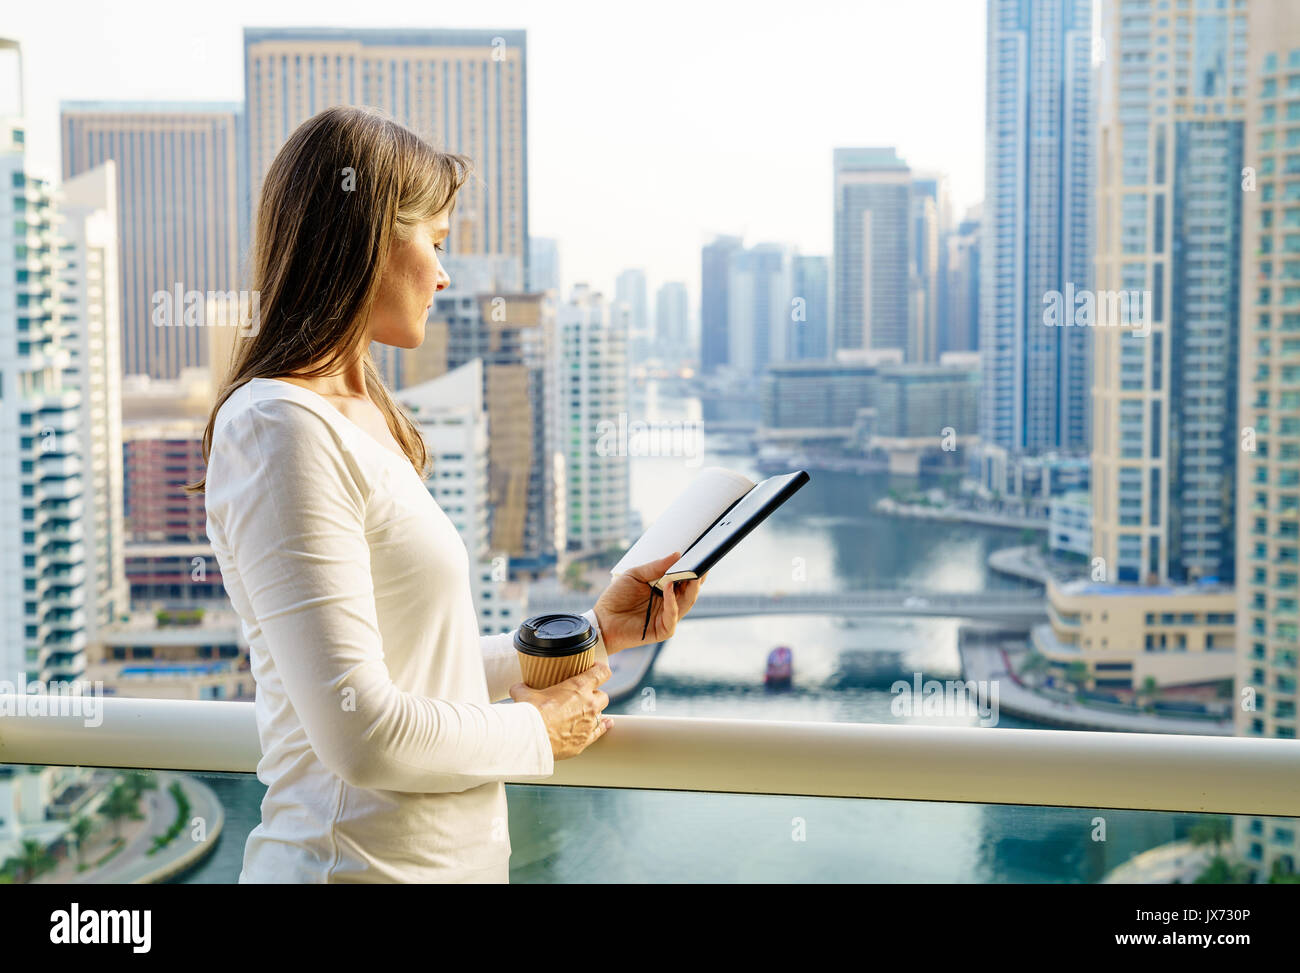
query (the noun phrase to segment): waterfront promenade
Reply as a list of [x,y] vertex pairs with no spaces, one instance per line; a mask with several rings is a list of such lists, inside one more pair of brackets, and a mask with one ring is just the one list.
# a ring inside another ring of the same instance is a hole
[[1065,728],[1108,731],[1185,734],[1207,736],[1231,736],[1234,732],[1233,720],[1195,719],[1111,711],[1075,702],[1049,698],[1021,684],[1016,676],[1008,671],[1007,656],[1001,644],[975,644],[963,638],[959,651],[964,679],[978,681],[997,680],[999,710],[1015,716],[1041,723]]
[[[154,770],[157,788],[142,792],[140,800],[141,820],[125,819],[121,826],[122,848],[109,856],[115,835],[112,824],[97,818],[98,829],[89,839],[84,857],[91,867],[78,872],[77,855],[71,854],[54,869],[37,877],[35,884],[143,884],[163,882],[198,863],[215,847],[224,826],[224,811],[214,792],[202,782],[188,775]],[[148,853],[156,836],[164,835],[178,818],[179,807],[170,790],[174,781],[179,783],[189,805],[179,833],[164,847],[152,855]],[[194,838],[196,825],[202,837]]]
[[1037,547],[1032,545],[1024,545],[999,549],[992,552],[987,559],[988,566],[998,573],[1041,584],[1046,585],[1049,572],[1043,563]]

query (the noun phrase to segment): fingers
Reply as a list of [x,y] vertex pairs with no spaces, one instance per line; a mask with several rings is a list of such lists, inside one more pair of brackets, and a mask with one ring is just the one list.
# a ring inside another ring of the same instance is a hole
[[707,575],[698,579],[693,580],[688,587],[688,594],[687,607],[693,605],[698,596],[700,590],[704,579]]
[[597,663],[575,676],[566,681],[575,689],[582,691],[593,689],[611,677],[612,671],[606,663],[598,662]]
[[638,580],[648,582],[662,577],[666,570],[681,557],[681,551],[675,551],[661,558],[632,568],[626,573]]

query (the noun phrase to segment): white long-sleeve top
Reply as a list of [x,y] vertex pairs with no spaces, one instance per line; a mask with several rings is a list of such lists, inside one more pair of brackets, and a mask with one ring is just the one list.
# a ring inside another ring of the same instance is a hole
[[[253,379],[231,395],[217,414],[206,478],[207,529],[229,595],[244,624],[256,686],[255,710],[262,752],[256,774],[267,787],[260,823],[247,840],[240,882],[449,881],[508,881],[509,838],[504,778],[542,779],[553,773],[553,755],[541,713],[527,702],[496,705],[522,677],[511,633],[480,637],[471,593],[468,549],[408,460],[382,445],[314,391],[273,379]],[[593,609],[584,615],[598,629]],[[607,658],[602,638],[596,656]]]

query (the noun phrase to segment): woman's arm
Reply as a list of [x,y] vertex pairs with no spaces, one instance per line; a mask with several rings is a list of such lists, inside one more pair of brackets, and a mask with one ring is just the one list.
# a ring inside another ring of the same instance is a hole
[[[494,702],[509,698],[509,688],[522,680],[522,672],[518,659],[518,654],[513,644],[516,629],[509,632],[480,636],[480,645],[483,656],[490,701]],[[583,613],[597,634],[594,662],[603,662],[608,665],[608,654],[594,608]]]
[[[209,513],[219,524],[284,689],[314,751],[324,765],[350,785],[374,789],[420,792],[459,791],[508,777],[545,777],[554,772],[553,751],[540,711],[530,703],[499,706],[425,697],[396,688],[384,662],[365,532],[365,510],[369,492],[357,460],[324,418],[293,400],[278,398],[259,402],[232,419],[214,442],[207,484]],[[473,649],[447,646],[446,651]]]

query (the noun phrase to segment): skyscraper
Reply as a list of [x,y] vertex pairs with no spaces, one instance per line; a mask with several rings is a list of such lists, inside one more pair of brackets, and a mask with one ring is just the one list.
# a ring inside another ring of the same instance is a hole
[[483,362],[483,399],[487,403],[489,430],[489,490],[492,519],[491,552],[509,556],[511,569],[535,576],[550,570],[564,541],[565,512],[562,485],[563,454],[556,435],[559,406],[559,358],[554,294],[470,293],[453,288],[436,296],[429,327],[446,327],[446,370],[456,369],[479,357]]
[[630,504],[630,454],[619,427],[625,428],[629,402],[626,317],[613,315],[603,296],[580,283],[557,309],[557,328],[559,335],[558,439],[564,454],[567,524],[566,551],[592,553],[618,548],[620,552],[631,543]]
[[1045,294],[1081,291],[1091,287],[1093,200],[1091,193],[1093,124],[1090,106],[1091,0],[992,0],[988,3],[985,156],[985,191],[980,292],[982,377],[981,440],[1014,452],[1088,448],[1089,439],[1089,331],[1085,328],[1047,327],[1043,318]]
[[526,33],[520,30],[296,28],[244,28],[247,153],[251,207],[255,207],[265,172],[282,144],[300,123],[333,105],[365,105],[379,108],[441,149],[468,155],[474,162],[474,174],[459,193],[446,250],[456,255],[505,254],[521,261],[521,279],[528,281],[529,239],[527,177]]
[[86,554],[86,622],[91,640],[130,608],[125,571],[124,487],[121,403],[121,312],[119,299],[117,178],[115,163],[109,161],[63,183],[59,190],[60,238],[67,252],[61,268],[61,306],[67,317],[63,337],[71,356],[63,379],[79,391],[83,404],[79,431],[85,490],[83,523]]
[[833,153],[834,203],[834,304],[836,349],[875,348],[909,348],[911,170],[892,148],[836,148]]
[[793,332],[789,360],[828,360],[830,356],[831,338],[829,275],[828,259],[821,255],[796,254],[793,261],[794,297],[802,302],[794,309]]
[[[1116,304],[1107,295],[1130,294],[1129,321],[1097,321],[1095,335],[1092,476],[1094,554],[1103,558],[1111,581],[1191,581],[1213,577],[1234,580],[1236,466],[1239,453],[1237,395],[1242,134],[1245,95],[1246,9],[1201,3],[1168,16],[1129,18],[1127,9],[1107,2],[1102,21],[1106,55],[1099,79],[1099,216],[1096,261],[1097,305]],[[1170,65],[1167,52],[1182,52]]]
[[688,297],[685,283],[678,281],[666,281],[657,289],[655,300],[655,342],[657,356],[668,363],[684,363],[691,359],[691,341],[688,329],[689,319]]
[[957,226],[942,238],[944,256],[941,269],[938,333],[938,351],[940,355],[950,351],[979,351],[980,297],[980,207],[975,206]]
[[[1241,288],[1240,461],[1237,542],[1237,690],[1243,704],[1236,707],[1238,735],[1297,738],[1297,667],[1300,656],[1296,601],[1300,595],[1300,282],[1300,148],[1300,127],[1295,106],[1300,95],[1300,9],[1287,0],[1254,0],[1249,9],[1249,71],[1244,136],[1247,181],[1242,184],[1242,279],[1250,284]],[[1240,818],[1235,820],[1236,848],[1257,879],[1266,881],[1274,867],[1296,871],[1295,819]]]
[[792,301],[794,296],[793,251],[789,246],[775,243],[763,243],[731,253],[728,293],[730,368],[740,377],[758,377],[768,364],[790,360],[795,330]]
[[[0,226],[0,250],[7,258],[0,266],[0,345],[8,350],[0,358],[0,507],[6,514],[0,521],[0,679],[25,689],[29,679],[51,684],[78,680],[84,672],[87,635],[85,496],[80,392],[66,380],[73,363],[63,335],[68,324],[63,307],[60,265],[65,257],[58,234],[55,191],[50,184],[25,172],[25,130],[20,114],[0,118]],[[0,41],[0,53],[19,54],[16,42]]]
[[122,315],[122,367],[125,374],[147,374],[156,378],[176,378],[182,368],[207,365],[208,337],[205,328],[188,326],[177,307],[165,314],[159,295],[171,295],[178,287],[183,294],[238,291],[250,286],[240,280],[238,135],[241,107],[235,103],[65,102],[61,105],[62,171],[65,181],[111,160],[116,163],[120,237],[120,271]]
[[945,254],[941,243],[949,232],[951,220],[946,178],[940,174],[917,174],[913,176],[910,209],[910,308],[908,360],[915,362],[937,362],[939,353],[939,303]]
[[528,290],[532,292],[547,290],[554,290],[558,293],[561,289],[558,243],[555,239],[535,236],[530,238],[530,249]]
[[490,511],[488,505],[489,475],[487,415],[483,400],[483,361],[476,357],[438,377],[397,390],[394,397],[408,412],[419,427],[429,453],[431,470],[426,482],[429,491],[453,523],[464,542],[472,562],[482,564],[490,561]]
[[743,244],[741,237],[719,235],[701,250],[701,310],[700,314],[701,370],[707,375],[730,363],[729,326],[729,284],[731,255],[742,248]]
[[[616,316],[621,315],[626,319],[627,353],[631,361],[644,362],[652,353],[653,338],[650,327],[647,280],[644,268],[630,268],[621,272],[616,279],[613,312]],[[584,288],[587,294],[592,292]]]

